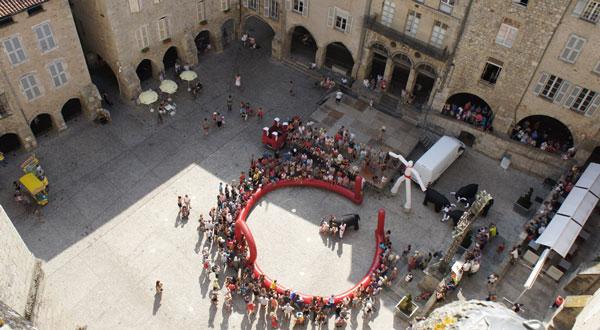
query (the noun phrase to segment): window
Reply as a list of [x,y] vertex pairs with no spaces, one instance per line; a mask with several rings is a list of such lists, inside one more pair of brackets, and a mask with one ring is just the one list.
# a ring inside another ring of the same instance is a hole
[[221,9],[222,11],[226,11],[230,10],[230,5],[229,0],[221,0]]
[[447,25],[438,21],[435,21],[432,32],[430,41],[432,45],[436,46],[434,47],[442,48],[445,37],[448,27]]
[[135,35],[138,47],[140,50],[149,47],[149,40],[148,25],[143,25],[138,29],[136,30]]
[[419,23],[421,16],[421,14],[411,10],[408,15],[406,23],[405,31],[409,36],[416,37],[416,35],[418,28]]
[[567,91],[571,84],[567,81],[566,81],[559,77],[554,75],[550,75],[546,74],[547,75],[543,78],[547,78],[547,80],[543,86],[544,86],[540,92],[540,95],[544,97],[557,103],[561,103]]
[[160,0],[153,0],[153,3],[156,4],[160,3],[162,1]]
[[10,25],[10,24],[14,23],[12,16],[6,16],[8,17],[4,17],[0,18],[0,28],[6,26]]
[[67,82],[67,76],[64,67],[63,62],[59,61],[55,61],[48,66],[49,71],[52,78],[53,83],[55,87],[59,87],[63,85]]
[[269,17],[274,20],[278,20],[279,8],[279,4],[277,0],[264,0],[264,16]]
[[501,64],[499,64],[492,62],[488,61],[485,66],[482,74],[481,79],[491,84],[495,84],[496,83],[502,69],[502,68]]
[[140,12],[141,9],[140,0],[129,0],[129,5],[131,14],[132,13],[136,13]]
[[33,27],[33,30],[37,38],[40,50],[44,53],[56,48],[56,45],[51,28],[48,22],[46,22]]
[[205,4],[205,0],[198,0],[197,3],[197,9],[198,21],[201,22],[206,21],[206,15]]
[[38,85],[34,74],[31,73],[24,76],[20,79],[20,82],[23,93],[29,102],[41,96],[41,91]]
[[599,60],[595,66],[592,71],[597,74],[600,74],[600,62]]
[[528,0],[513,0],[513,3],[523,6],[525,6],[525,8],[528,4]]
[[444,12],[449,14],[452,13],[453,8],[455,4],[456,0],[440,0],[440,5],[439,7],[440,11]]
[[503,46],[508,48],[512,48],[512,46],[517,36],[518,32],[518,28],[506,23],[502,23],[496,37],[496,43]]
[[20,38],[17,36],[13,36],[4,40],[3,43],[5,51],[12,65],[17,65],[24,62],[27,58],[26,54],[21,44]]
[[41,12],[44,10],[42,5],[35,5],[35,6],[28,8],[27,11],[28,15],[31,16]]
[[381,23],[386,26],[391,26],[393,21],[396,4],[391,1],[387,0],[385,1],[384,1],[381,18]]
[[571,34],[565,46],[565,47],[561,53],[560,58],[564,61],[570,63],[574,63],[579,55],[586,41],[585,39],[578,36],[574,34]]
[[569,96],[565,102],[565,106],[570,109],[577,112],[584,113],[587,111],[592,109],[595,110],[598,106],[590,107],[594,104],[598,101],[593,99],[599,94],[595,92],[583,87],[578,86],[574,86]]
[[159,19],[158,23],[158,27],[159,37],[161,41],[165,40],[170,38],[170,32],[169,21],[168,17],[163,17]]
[[258,4],[259,0],[247,0],[247,7],[251,9],[256,10],[258,9]]
[[327,23],[329,27],[332,27],[338,30],[347,33],[351,33],[352,19],[348,12],[336,7],[330,7],[328,15],[328,21]]
[[308,12],[308,1],[306,0],[293,0],[292,10],[304,16],[306,16]]
[[589,1],[583,12],[580,17],[585,20],[595,23],[597,23],[599,19],[600,15],[600,1]]

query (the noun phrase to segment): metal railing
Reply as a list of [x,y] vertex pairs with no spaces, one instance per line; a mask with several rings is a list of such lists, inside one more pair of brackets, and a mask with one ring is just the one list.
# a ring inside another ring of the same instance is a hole
[[441,61],[444,61],[448,59],[449,55],[447,48],[441,49],[421,40],[412,37],[402,32],[384,25],[377,20],[377,15],[365,16],[365,20],[364,23],[365,27],[386,37],[395,41],[405,44],[418,51]]

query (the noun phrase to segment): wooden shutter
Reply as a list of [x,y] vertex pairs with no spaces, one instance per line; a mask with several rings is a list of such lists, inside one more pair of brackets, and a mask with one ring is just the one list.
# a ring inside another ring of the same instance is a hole
[[129,0],[130,11],[131,13],[135,13],[140,12],[140,5],[139,0]]
[[557,104],[561,104],[567,92],[571,85],[571,83],[569,81],[563,80],[554,98],[553,102]]
[[327,25],[328,27],[332,27],[334,26],[335,16],[335,9],[334,7],[330,7],[328,8]]
[[580,86],[574,86],[569,95],[565,101],[564,105],[566,108],[570,108],[572,106],[582,89]]
[[588,0],[578,0],[578,1],[573,11],[572,15],[576,16],[580,16],[583,12],[586,7]]
[[270,0],[264,0],[264,16],[269,17],[270,4]]
[[586,116],[591,117],[600,106],[600,94],[597,94],[592,101],[590,105],[585,113]]
[[571,62],[575,62],[583,47],[585,43],[585,39],[577,37],[575,37],[576,39],[573,49],[569,57],[569,61]]
[[345,31],[346,33],[350,33],[352,28],[352,25],[353,17],[349,15],[348,14],[347,19]]
[[541,76],[533,90],[533,92],[535,95],[539,95],[544,87],[549,76],[549,74],[545,72],[542,72]]
[[304,16],[308,16],[308,10],[309,0],[304,0],[304,9],[302,15]]

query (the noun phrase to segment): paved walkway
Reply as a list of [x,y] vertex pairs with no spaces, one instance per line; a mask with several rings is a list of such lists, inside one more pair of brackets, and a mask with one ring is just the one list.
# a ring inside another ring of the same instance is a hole
[[[237,300],[234,313],[229,314],[206,299],[208,284],[201,270],[198,248],[204,244],[195,230],[198,214],[207,212],[214,202],[219,182],[229,182],[247,168],[251,155],[263,154],[260,138],[261,130],[275,116],[285,118],[297,114],[308,118],[323,95],[309,79],[265,57],[264,50],[245,49],[239,54],[232,47],[223,54],[204,56],[197,70],[205,87],[202,96],[194,102],[184,89],[176,94],[177,114],[158,127],[155,115],[145,107],[116,103],[112,110],[113,124],[99,127],[82,119],[69,123],[67,131],[40,138],[40,146],[35,152],[42,160],[51,184],[50,203],[42,212],[43,223],[37,222],[29,211],[13,203],[10,189],[0,190],[0,200],[33,254],[45,261],[46,284],[38,321],[41,329],[71,329],[78,325],[88,325],[89,329],[130,328],[157,329],[173,328],[267,328],[264,320],[246,318],[243,313],[244,307]],[[275,192],[267,198],[269,210],[257,208],[249,220],[257,238],[260,252],[264,247],[269,261],[260,259],[261,266],[286,281],[315,292],[337,291],[362,276],[371,263],[373,219],[377,209],[386,208],[387,228],[392,231],[394,248],[400,250],[409,243],[422,251],[442,250],[450,240],[452,228],[439,222],[440,215],[421,205],[422,193],[415,188],[413,210],[409,215],[402,211],[402,196],[367,192],[363,207],[354,208],[327,196],[305,191]],[[446,193],[468,183],[477,182],[497,198],[490,216],[481,223],[496,222],[502,234],[513,235],[525,220],[511,212],[511,203],[530,186],[537,186],[540,181],[513,170],[504,173],[496,162],[469,150],[437,183],[436,189]],[[347,242],[332,251],[318,239],[314,221],[327,212],[343,213],[350,209],[360,213],[365,222],[358,234],[350,231]],[[403,329],[407,325],[392,313],[398,297],[384,291],[376,319],[367,325],[354,313],[350,328]],[[255,118],[243,122],[235,111],[227,113],[225,99],[231,92],[237,105],[241,99],[266,109],[266,117],[262,123]],[[310,246],[306,253],[317,253],[325,259],[312,268],[306,260],[300,263],[276,250],[287,246],[297,250],[301,245]],[[222,129],[211,128],[209,136],[202,136],[201,121],[213,111],[225,112],[226,124]],[[189,223],[179,223],[175,196],[188,193],[193,207]],[[18,153],[8,157],[10,166],[0,170],[6,188],[18,175],[17,165],[27,154]],[[154,300],[154,282],[158,279],[165,283],[163,301]],[[336,259],[339,254],[340,279],[334,278],[326,260]],[[234,70],[241,72],[243,85],[240,91],[232,88]],[[264,245],[274,231],[282,237],[273,244]],[[298,220],[286,227],[284,222],[273,224],[276,218],[285,216],[287,221]],[[296,97],[288,95],[289,80],[294,80]],[[265,225],[256,219],[265,210]],[[305,279],[294,275],[305,272]]]

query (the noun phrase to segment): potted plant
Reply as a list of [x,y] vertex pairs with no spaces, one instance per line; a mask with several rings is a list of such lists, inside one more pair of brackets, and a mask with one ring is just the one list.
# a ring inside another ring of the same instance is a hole
[[207,20],[203,20],[198,23],[201,25],[206,25],[207,24]]
[[531,199],[533,192],[533,188],[530,187],[527,193],[524,194],[519,197],[517,201],[513,204],[513,207],[514,211],[525,216],[526,216],[530,215],[531,211],[532,203]]
[[149,47],[143,47],[145,48],[141,49],[141,52],[144,53],[148,52],[149,51]]
[[166,44],[171,42],[171,38],[167,38],[163,40],[163,44]]
[[395,308],[397,313],[401,315],[405,320],[409,320],[415,314],[418,309],[418,306],[413,302],[411,293],[406,296],[404,296],[396,306]]

